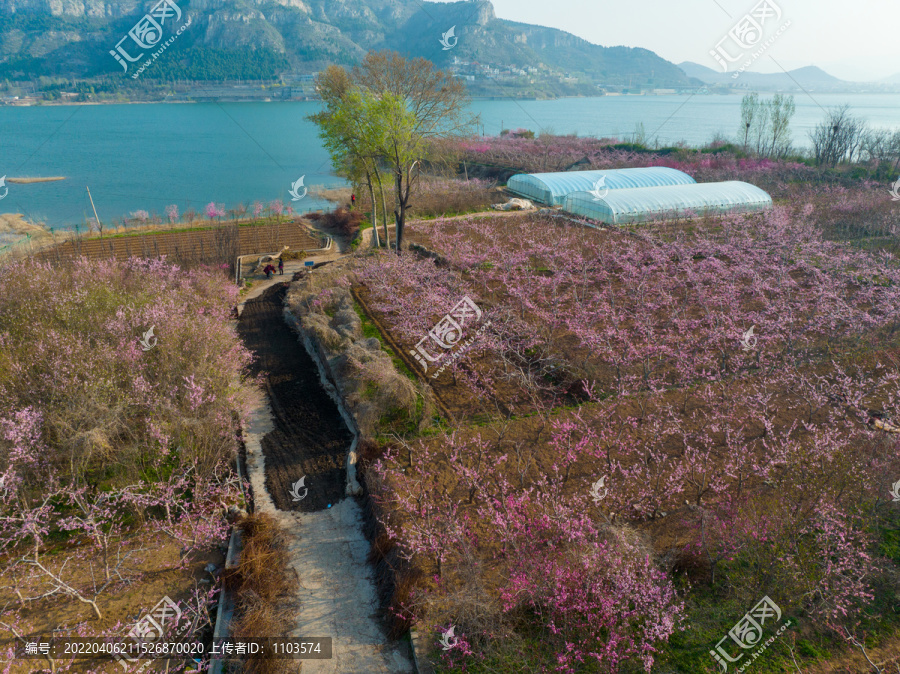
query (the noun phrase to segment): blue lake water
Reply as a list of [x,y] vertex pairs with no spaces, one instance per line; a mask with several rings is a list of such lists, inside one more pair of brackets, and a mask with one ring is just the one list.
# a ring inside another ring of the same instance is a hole
[[[316,102],[278,103],[131,104],[127,105],[0,107],[0,177],[65,176],[65,181],[8,186],[9,192],[0,202],[0,212],[18,212],[35,221],[67,229],[93,215],[85,188],[89,186],[102,222],[118,219],[138,209],[162,215],[167,205],[176,204],[182,213],[191,207],[200,213],[211,200],[230,208],[240,203],[280,199],[302,212],[327,205],[309,195],[292,203],[289,192],[292,183],[305,174],[305,185],[337,186],[343,182],[331,173],[330,160],[307,116],[320,108]],[[705,143],[718,133],[734,138],[740,123],[740,95],[673,96],[614,96],[546,101],[475,101],[472,110],[481,114],[485,134],[496,135],[500,129],[521,127],[563,134],[630,137],[641,122],[647,135],[667,145],[682,140],[692,144]],[[824,109],[849,102],[853,112],[877,127],[900,128],[900,94],[813,94],[815,100],[804,94],[796,96],[797,111],[792,127],[796,146],[807,145],[808,132],[824,117]]]

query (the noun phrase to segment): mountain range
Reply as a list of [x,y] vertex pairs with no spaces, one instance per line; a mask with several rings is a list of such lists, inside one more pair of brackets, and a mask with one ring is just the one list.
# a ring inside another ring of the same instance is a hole
[[[262,79],[274,78],[277,72],[295,75],[317,71],[329,63],[350,64],[358,62],[369,50],[392,49],[405,55],[426,57],[440,67],[458,61],[494,67],[535,68],[533,76],[565,77],[602,86],[669,87],[690,85],[690,80],[678,67],[646,49],[597,46],[564,31],[499,19],[489,1],[434,3],[411,0],[172,0],[193,22],[160,60],[179,64],[180,68],[160,69],[154,64],[154,78],[167,71],[189,73],[196,63],[219,63],[223,74]],[[21,79],[43,74],[67,77],[89,77],[123,72],[109,52],[155,3],[135,0],[0,0],[0,77]],[[442,44],[441,39],[452,28],[454,38]],[[256,65],[258,72],[248,72],[247,60]]]
[[[160,2],[170,3],[192,22],[153,64],[145,78],[155,80],[304,80],[330,63],[349,65],[359,62],[369,50],[391,49],[407,56],[423,57],[466,78],[472,89],[490,87],[508,94],[516,86],[521,94],[567,95],[656,89],[697,90],[704,86],[769,90],[852,90],[855,86],[812,66],[780,74],[742,73],[739,78],[690,61],[675,65],[647,49],[599,46],[561,30],[500,19],[489,0],[472,0],[444,3],[415,0],[0,0],[0,80],[36,80],[41,76],[75,79],[99,78],[114,90],[130,80],[110,52],[125,37],[124,47],[136,55],[141,51],[126,36],[139,20]],[[878,85],[891,90],[900,88],[900,72]],[[164,24],[161,44],[174,35],[175,24]]]
[[861,87],[871,88],[880,85],[890,86],[900,84],[900,73],[873,83],[854,83],[832,76],[817,66],[809,66],[779,73],[760,73],[747,71],[742,73],[736,79],[733,72],[724,73],[693,62],[686,61],[677,65],[688,76],[709,85],[719,86],[724,85],[739,88],[788,91],[845,91]]

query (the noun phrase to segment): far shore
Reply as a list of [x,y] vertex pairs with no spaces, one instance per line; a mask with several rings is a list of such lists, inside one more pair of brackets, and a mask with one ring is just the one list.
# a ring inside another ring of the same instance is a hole
[[[144,100],[123,101],[119,100],[99,101],[38,101],[26,104],[8,104],[2,107],[71,106],[154,104],[162,103],[171,104],[190,104],[208,102],[201,100],[184,100],[160,99],[158,100]],[[688,96],[688,93],[676,94],[657,94],[650,92],[643,93],[598,93],[590,95],[577,95],[540,98],[528,97],[512,97],[502,94],[498,94],[490,96],[473,96],[469,98],[473,101],[490,101],[510,99],[516,101],[544,101],[583,98],[600,98],[606,96],[636,96],[640,97],[657,96]],[[242,99],[229,100],[227,96],[215,99],[222,103],[274,103],[305,102],[321,102],[321,99],[311,97],[285,100],[276,98]],[[717,92],[709,95],[731,95],[745,93],[741,91],[730,91],[721,93]]]

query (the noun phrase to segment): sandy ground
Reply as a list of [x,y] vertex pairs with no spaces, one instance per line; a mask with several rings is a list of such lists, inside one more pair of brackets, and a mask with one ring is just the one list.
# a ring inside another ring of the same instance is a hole
[[27,236],[31,237],[30,249],[26,244],[25,251],[35,252],[50,245],[54,242],[54,236],[46,229],[41,226],[29,222],[20,214],[9,213],[0,215],[0,249],[10,244],[16,243]]
[[65,180],[66,178],[62,176],[57,176],[53,177],[7,177],[5,181],[12,184],[29,184],[45,182],[51,182]]
[[0,234],[22,234],[20,235],[32,234],[32,236],[41,235],[45,235],[49,236],[49,232],[41,226],[29,222],[24,218],[22,214],[12,213],[0,214]]

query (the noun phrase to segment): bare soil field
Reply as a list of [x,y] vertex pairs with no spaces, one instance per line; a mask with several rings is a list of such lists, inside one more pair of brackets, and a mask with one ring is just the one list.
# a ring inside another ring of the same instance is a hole
[[247,254],[276,252],[286,245],[293,250],[305,250],[322,247],[321,239],[310,232],[300,219],[281,223],[244,226],[222,225],[206,230],[179,232],[157,232],[145,234],[74,239],[39,252],[34,256],[40,260],[60,260],[81,255],[94,259],[167,256],[172,259],[205,261],[216,259],[233,263],[233,257]]
[[[93,634],[111,633],[124,639],[134,623],[166,596],[176,602],[189,602],[196,587],[209,591],[214,577],[206,568],[211,564],[219,574],[224,562],[224,553],[221,549],[193,557],[183,566],[180,560],[180,546],[177,542],[161,543],[159,539],[149,535],[137,535],[122,549],[122,554],[132,553],[126,568],[132,574],[131,578],[95,599],[103,617],[99,620],[90,606],[61,593],[28,603],[21,615],[28,628],[21,636],[27,640],[45,641],[53,637],[75,637],[79,635],[79,625],[86,625]],[[64,545],[54,555],[47,555],[51,569],[55,570],[64,565],[69,571],[68,580],[73,586],[87,594],[97,582],[96,569],[91,569],[88,562],[93,553],[88,546]],[[68,671],[79,672],[121,672],[121,666],[109,658],[86,658],[75,660]],[[23,585],[16,587],[0,587],[0,615],[6,616],[5,609],[18,604],[16,589],[26,596],[36,596],[43,587]],[[28,660],[14,665],[8,671],[15,674],[52,671],[47,660]],[[175,666],[185,661],[156,660],[150,664],[149,671],[175,671]],[[206,636],[211,637],[211,615],[198,616],[200,626],[206,624]],[[57,667],[69,664],[64,660],[55,662]],[[0,642],[4,650],[13,644]]]
[[[257,356],[253,371],[264,378],[275,418],[275,428],[262,440],[266,469],[266,486],[277,508],[290,511],[313,512],[325,509],[344,497],[345,471],[345,454],[352,439],[334,403],[320,385],[317,367],[295,335],[283,320],[283,301],[288,283],[272,286],[261,296],[246,303],[239,324],[239,332],[248,348]],[[305,476],[305,483],[297,492],[302,495],[307,488],[308,494],[297,502],[291,496],[292,485]]]

